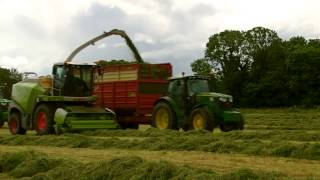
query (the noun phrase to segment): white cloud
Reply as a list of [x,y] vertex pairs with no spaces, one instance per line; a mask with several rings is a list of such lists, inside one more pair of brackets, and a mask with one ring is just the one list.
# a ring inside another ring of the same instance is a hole
[[22,56],[11,57],[7,56],[4,56],[0,57],[0,66],[3,67],[11,69],[12,68],[24,69],[28,69],[27,66],[28,66],[30,62],[29,61],[26,57]]
[[102,49],[106,47],[106,44],[104,43],[102,43],[98,45],[97,48]]
[[155,43],[151,36],[141,33],[136,33],[133,40],[136,42],[144,42],[149,44],[153,44]]
[[[152,62],[162,62],[166,61],[172,63],[176,74],[182,71],[190,72],[190,61],[203,56],[204,47],[210,35],[226,29],[235,29],[246,30],[258,26],[264,26],[276,30],[282,38],[288,38],[296,35],[300,35],[310,38],[320,38],[320,15],[319,11],[320,1],[314,0],[271,0],[265,1],[247,0],[243,1],[233,0],[214,1],[210,0],[163,0],[159,1],[153,0],[137,0],[133,1],[121,0],[98,0],[86,1],[70,0],[66,1],[62,0],[31,0],[27,1],[13,0],[0,0],[0,66],[15,67],[22,71],[35,71],[40,74],[49,74],[53,63],[64,60],[74,48],[102,32],[117,28],[124,29],[133,39],[142,54],[143,58]],[[124,46],[124,42],[112,38],[101,42],[80,54],[76,57],[85,60],[120,58],[131,58],[131,53]]]

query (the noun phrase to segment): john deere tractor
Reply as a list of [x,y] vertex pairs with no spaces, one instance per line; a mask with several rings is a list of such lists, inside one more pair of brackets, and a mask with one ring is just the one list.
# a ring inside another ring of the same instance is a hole
[[111,35],[120,35],[125,39],[129,46],[136,50],[132,42],[125,32],[116,29],[109,32],[105,32],[101,35],[96,37],[80,46],[72,52],[68,58],[62,63],[58,63],[53,66],[52,76],[36,78],[27,78],[20,82],[13,85],[12,92],[12,101],[9,105],[9,113],[8,123],[11,134],[25,134],[27,130],[36,130],[37,134],[46,134],[59,133],[70,130],[99,129],[112,129],[118,126],[115,120],[115,115],[113,111],[95,106],[94,104],[96,97],[92,95],[95,68],[96,64],[80,63],[73,63],[71,62],[75,55],[88,46],[93,44],[97,41]]
[[167,95],[159,99],[155,104],[152,116],[152,125],[157,128],[162,129],[176,129],[183,128],[184,130],[201,129],[212,131],[215,127],[219,126],[223,132],[237,129],[242,130],[244,127],[244,121],[241,113],[235,110],[232,106],[233,99],[232,96],[218,93],[210,92],[210,78],[201,76],[186,76],[179,78],[174,78],[170,79],[168,89]]

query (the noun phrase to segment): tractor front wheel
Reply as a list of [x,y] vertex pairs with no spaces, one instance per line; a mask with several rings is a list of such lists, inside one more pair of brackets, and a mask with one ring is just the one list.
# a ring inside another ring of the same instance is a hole
[[35,114],[35,129],[38,135],[52,134],[54,133],[53,120],[53,113],[54,113],[52,109],[49,105],[44,104],[40,104],[36,109]]
[[8,126],[11,133],[11,134],[15,135],[18,134],[22,135],[26,134],[26,129],[24,129],[21,125],[21,117],[19,113],[17,112],[12,112],[9,116],[8,122]]
[[157,128],[160,129],[177,129],[176,124],[176,118],[174,113],[169,105],[163,102],[159,102],[154,108],[152,115],[152,126]]
[[214,120],[213,116],[209,111],[207,108],[195,108],[191,113],[189,121],[189,129],[201,130],[201,129],[205,130],[212,131],[214,127]]

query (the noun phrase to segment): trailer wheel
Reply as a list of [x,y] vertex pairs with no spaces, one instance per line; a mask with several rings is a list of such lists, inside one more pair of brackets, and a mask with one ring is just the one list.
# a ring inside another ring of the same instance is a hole
[[201,130],[201,129],[205,130],[212,131],[214,127],[214,118],[212,114],[211,114],[207,108],[203,107],[201,108],[197,108],[192,111],[190,116],[189,123],[189,129],[192,130]]
[[155,127],[159,129],[177,129],[176,124],[176,118],[174,113],[169,105],[163,102],[161,102],[155,105],[152,115],[152,126]]
[[50,106],[45,104],[41,104],[36,108],[35,115],[35,120],[34,118],[35,125],[35,129],[38,135],[52,134],[54,133],[53,120],[53,111],[51,107],[50,109]]
[[19,113],[17,112],[12,112],[9,116],[8,123],[9,129],[11,133],[11,134],[15,135],[18,134],[22,135],[26,134],[26,129],[22,128],[21,123],[21,117]]
[[139,128],[139,124],[137,123],[130,123],[126,125],[125,128],[126,129],[138,129]]

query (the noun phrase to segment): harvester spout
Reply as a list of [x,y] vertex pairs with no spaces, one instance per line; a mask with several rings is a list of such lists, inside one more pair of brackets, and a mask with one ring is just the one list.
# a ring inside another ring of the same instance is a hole
[[73,51],[65,61],[65,63],[70,62],[71,62],[76,55],[82,50],[90,45],[94,45],[95,43],[96,42],[102,39],[112,35],[118,35],[125,39],[127,45],[128,45],[132,52],[134,56],[136,61],[139,63],[143,63],[143,60],[140,55],[137,49],[130,38],[126,33],[125,31],[116,29],[114,29],[108,32],[105,32],[102,34],[90,40],[83,44]]

